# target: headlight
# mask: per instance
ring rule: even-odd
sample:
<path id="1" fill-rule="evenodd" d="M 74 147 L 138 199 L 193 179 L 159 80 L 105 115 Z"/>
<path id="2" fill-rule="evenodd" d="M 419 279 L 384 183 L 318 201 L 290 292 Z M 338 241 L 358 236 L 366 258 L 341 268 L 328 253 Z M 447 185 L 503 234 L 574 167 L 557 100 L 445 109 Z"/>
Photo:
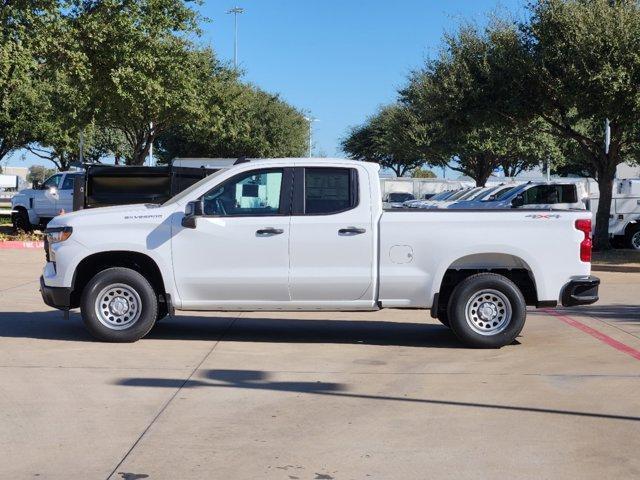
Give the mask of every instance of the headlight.
<path id="1" fill-rule="evenodd" d="M 69 225 L 64 227 L 53 227 L 45 229 L 45 234 L 47 238 L 48 243 L 51 244 L 61 242 L 67 240 L 71 236 L 73 229 Z"/>

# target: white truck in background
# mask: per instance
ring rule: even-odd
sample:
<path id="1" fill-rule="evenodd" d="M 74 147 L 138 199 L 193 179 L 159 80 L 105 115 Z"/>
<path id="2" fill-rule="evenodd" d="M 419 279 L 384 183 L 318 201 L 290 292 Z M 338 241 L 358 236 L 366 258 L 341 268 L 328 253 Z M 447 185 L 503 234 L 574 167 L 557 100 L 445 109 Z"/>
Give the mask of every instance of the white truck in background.
<path id="1" fill-rule="evenodd" d="M 144 337 L 159 320 L 173 310 L 368 311 L 386 308 L 428 309 L 467 346 L 493 348 L 509 344 L 521 333 L 526 317 L 526 307 L 589 304 L 597 301 L 599 280 L 591 275 L 591 212 L 515 209 L 506 211 L 382 209 L 378 164 L 338 159 L 303 159 L 269 159 L 243 162 L 209 175 L 161 205 L 128 205 L 84 210 L 53 218 L 46 230 L 47 261 L 40 281 L 44 303 L 63 310 L 79 307 L 87 329 L 99 340 L 128 343 Z"/>
<path id="2" fill-rule="evenodd" d="M 29 231 L 38 226 L 43 226 L 62 211 L 69 212 L 73 209 L 73 190 L 75 176 L 83 174 L 78 172 L 61 172 L 51 176 L 40 185 L 20 191 L 11 198 L 11 211 L 12 224 L 16 230 Z"/>
<path id="3" fill-rule="evenodd" d="M 618 179 L 614 181 L 609 221 L 609 234 L 615 246 L 640 250 L 640 179 Z M 597 211 L 599 200 L 599 193 L 596 181 L 590 180 L 588 185 L 590 190 L 589 201 L 589 210 L 595 215 Z"/>
<path id="4" fill-rule="evenodd" d="M 15 194 L 14 192 L 18 189 L 20 182 L 20 178 L 16 175 L 0 174 L 0 215 L 10 215 L 12 211 L 11 204 L 11 199 Z"/>
<path id="5" fill-rule="evenodd" d="M 640 179 L 628 179 L 617 181 L 614 187 L 609 227 L 609 232 L 612 237 L 625 247 L 640 250 Z"/>

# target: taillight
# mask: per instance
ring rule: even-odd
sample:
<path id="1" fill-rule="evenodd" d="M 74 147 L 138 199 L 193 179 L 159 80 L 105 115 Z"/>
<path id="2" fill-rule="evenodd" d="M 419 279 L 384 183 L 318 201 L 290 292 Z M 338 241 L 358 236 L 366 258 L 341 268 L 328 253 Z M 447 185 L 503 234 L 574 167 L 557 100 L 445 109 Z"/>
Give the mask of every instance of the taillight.
<path id="1" fill-rule="evenodd" d="M 591 234 L 591 219 L 580 219 L 575 221 L 575 228 L 580 231 L 584 232 L 584 238 L 580 244 L 580 260 L 584 262 L 590 262 L 591 260 L 592 245 Z"/>

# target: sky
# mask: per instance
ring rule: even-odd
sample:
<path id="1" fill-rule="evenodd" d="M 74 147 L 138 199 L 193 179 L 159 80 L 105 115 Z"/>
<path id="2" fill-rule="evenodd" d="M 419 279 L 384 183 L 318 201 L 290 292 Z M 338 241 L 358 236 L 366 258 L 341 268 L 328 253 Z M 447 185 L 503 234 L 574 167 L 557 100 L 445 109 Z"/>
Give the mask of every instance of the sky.
<path id="1" fill-rule="evenodd" d="M 382 105 L 393 102 L 411 71 L 417 69 L 438 52 L 444 32 L 453 32 L 464 21 L 483 23 L 490 14 L 496 12 L 522 18 L 525 0 L 371 0 L 239 0 L 234 1 L 204 0 L 198 10 L 210 20 L 204 23 L 200 43 L 213 47 L 220 59 L 231 64 L 233 60 L 234 17 L 225 12 L 237 5 L 245 10 L 238 18 L 238 57 L 244 80 L 272 93 L 277 93 L 285 100 L 319 121 L 313 123 L 313 154 L 323 156 L 345 156 L 340 147 L 340 140 L 345 137 L 351 127 L 362 123 Z M 9 165 L 28 165 L 41 162 L 31 156 L 21 160 L 22 151 L 9 158 Z"/>

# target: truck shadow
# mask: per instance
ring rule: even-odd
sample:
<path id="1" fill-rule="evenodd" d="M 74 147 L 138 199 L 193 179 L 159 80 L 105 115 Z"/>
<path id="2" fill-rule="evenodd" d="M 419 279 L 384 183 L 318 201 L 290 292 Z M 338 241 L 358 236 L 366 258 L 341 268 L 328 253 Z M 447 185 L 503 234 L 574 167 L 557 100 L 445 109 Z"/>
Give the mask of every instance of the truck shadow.
<path id="1" fill-rule="evenodd" d="M 609 320 L 619 322 L 640 323 L 640 305 L 611 305 L 603 306 L 595 304 L 591 306 L 579 308 L 580 307 L 567 308 L 563 310 L 569 314 L 593 316 L 603 320 Z"/>
<path id="2" fill-rule="evenodd" d="M 460 343 L 449 329 L 439 324 L 425 323 L 394 322 L 383 320 L 353 320 L 282 318 L 273 318 L 266 312 L 262 317 L 239 317 L 235 314 L 217 317 L 193 315 L 180 315 L 166 318 L 156 325 L 146 338 L 168 340 L 220 340 L 238 342 L 301 343 L 353 344 L 443 348 L 466 348 Z M 0 312 L 0 338 L 30 338 L 46 340 L 94 341 L 83 325 L 79 313 L 71 311 L 69 320 L 64 320 L 62 312 L 55 310 L 39 312 Z M 587 315 L 606 321 L 640 325 L 640 305 L 594 305 L 583 307 L 566 308 L 558 311 L 571 315 Z M 544 311 L 529 310 L 529 321 L 534 321 L 537 315 L 547 315 Z M 244 315 L 257 315 L 253 312 Z"/>
<path id="3" fill-rule="evenodd" d="M 558 308 L 557 312 L 562 314 L 579 316 L 584 315 L 606 321 L 625 323 L 633 323 L 640 324 L 640 305 L 626 305 L 622 304 L 604 305 L 595 304 L 586 306 L 574 307 Z M 529 315 L 546 315 L 545 311 L 537 311 L 533 310 L 528 312 Z"/>
<path id="4" fill-rule="evenodd" d="M 146 338 L 179 341 L 200 340 L 220 340 L 236 342 L 309 343 L 320 343 L 407 346 L 439 348 L 465 348 L 455 337 L 449 329 L 439 324 L 403 323 L 380 320 L 371 321 L 365 320 L 300 319 L 294 318 L 287 319 L 263 317 L 239 317 L 233 314 L 225 317 L 214 317 L 187 315 L 166 318 L 156 325 Z M 59 311 L 39 312 L 0 312 L 0 338 L 30 338 L 46 340 L 95 341 L 86 330 L 78 313 L 71 312 L 69 320 L 65 320 Z"/>
<path id="5" fill-rule="evenodd" d="M 164 320 L 150 333 L 149 338 L 166 339 L 201 340 L 205 338 L 218 338 L 224 334 L 224 341 L 238 342 L 309 343 L 356 344 L 406 346 L 441 348 L 464 348 L 449 329 L 439 324 L 403 323 L 380 320 L 351 320 L 280 318 L 260 317 L 218 318 L 220 317 L 181 316 Z M 234 323 L 229 327 L 231 319 Z"/>
<path id="6" fill-rule="evenodd" d="M 447 400 L 441 399 L 417 398 L 403 396 L 379 395 L 350 392 L 347 385 L 342 383 L 311 381 L 287 381 L 271 379 L 271 372 L 255 370 L 212 369 L 201 371 L 197 378 L 158 378 L 142 377 L 124 378 L 116 381 L 116 385 L 127 387 L 160 388 L 176 389 L 191 388 L 225 388 L 251 390 L 264 390 L 282 392 L 290 392 L 357 399 L 389 401 L 418 404 L 442 406 L 449 406 L 487 410 L 510 411 L 540 414 L 547 414 L 613 420 L 640 421 L 640 417 L 614 414 L 511 405 Z"/>
<path id="7" fill-rule="evenodd" d="M 617 265 L 601 264 L 597 264 L 592 266 L 592 271 L 597 272 L 632 273 L 640 273 L 640 267 L 633 265 Z"/>

